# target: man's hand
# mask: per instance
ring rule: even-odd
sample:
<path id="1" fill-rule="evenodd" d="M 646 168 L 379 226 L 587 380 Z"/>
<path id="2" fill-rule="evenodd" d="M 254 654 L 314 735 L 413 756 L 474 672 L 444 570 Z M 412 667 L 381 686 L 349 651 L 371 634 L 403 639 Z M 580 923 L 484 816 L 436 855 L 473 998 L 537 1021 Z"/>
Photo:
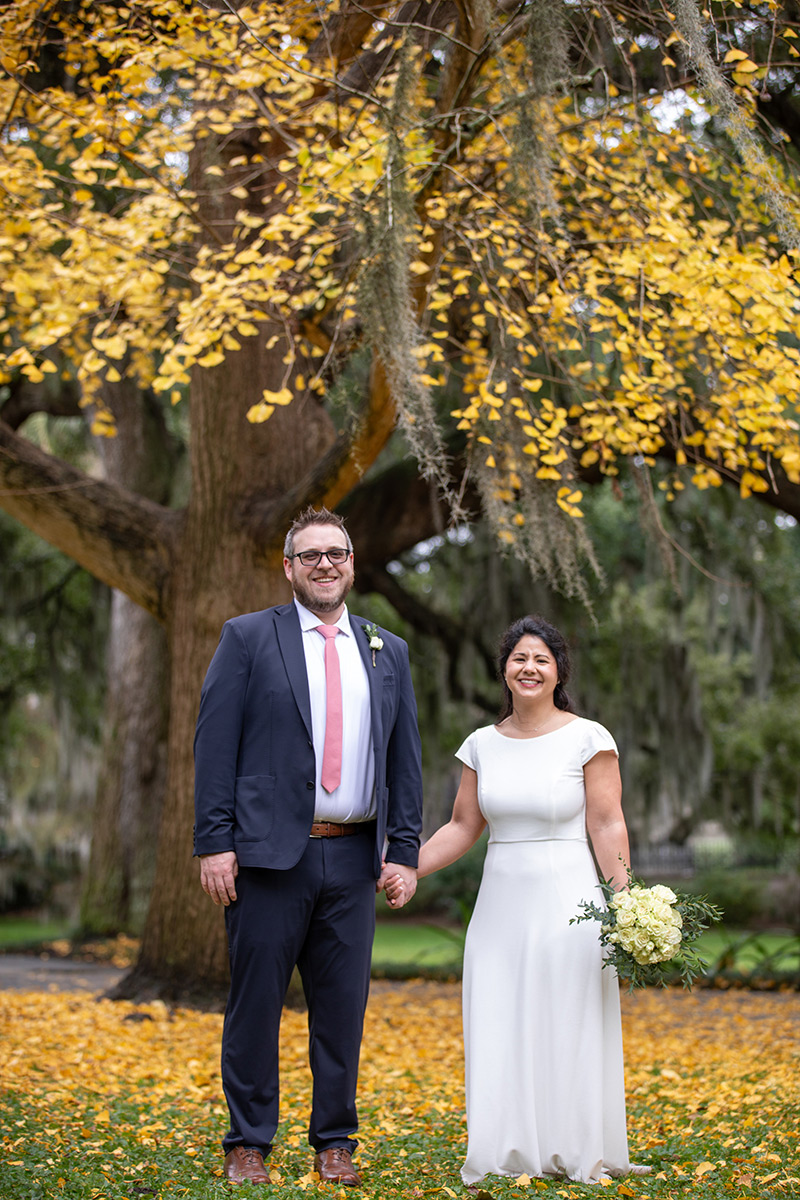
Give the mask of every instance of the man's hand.
<path id="1" fill-rule="evenodd" d="M 237 899 L 235 885 L 235 880 L 238 873 L 238 860 L 234 850 L 200 857 L 200 879 L 202 888 L 218 906 L 221 902 L 225 907 Z"/>
<path id="2" fill-rule="evenodd" d="M 414 895 L 417 885 L 417 875 L 415 869 L 402 864 L 396 864 L 386 861 L 382 866 L 382 872 L 376 886 L 378 892 L 386 889 L 388 902 L 393 908 L 398 909 L 404 906 Z"/>

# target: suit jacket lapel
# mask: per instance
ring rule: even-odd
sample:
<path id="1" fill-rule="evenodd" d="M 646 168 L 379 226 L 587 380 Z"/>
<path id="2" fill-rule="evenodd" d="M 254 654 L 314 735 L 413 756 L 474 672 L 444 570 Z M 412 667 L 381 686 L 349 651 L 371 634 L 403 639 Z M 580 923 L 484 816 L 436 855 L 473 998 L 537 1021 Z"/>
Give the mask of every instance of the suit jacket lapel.
<path id="1" fill-rule="evenodd" d="M 366 669 L 370 692 L 370 699 L 373 746 L 376 752 L 382 744 L 382 725 L 381 706 L 384 670 L 381 660 L 381 652 L 376 653 L 375 664 L 373 668 L 372 653 L 369 647 L 369 640 L 363 628 L 364 620 L 350 613 L 349 618 L 354 637 Z"/>
<path id="2" fill-rule="evenodd" d="M 275 610 L 275 624 L 278 640 L 288 679 L 295 701 L 308 733 L 309 739 L 313 737 L 308 681 L 300 623 L 294 603 Z"/>

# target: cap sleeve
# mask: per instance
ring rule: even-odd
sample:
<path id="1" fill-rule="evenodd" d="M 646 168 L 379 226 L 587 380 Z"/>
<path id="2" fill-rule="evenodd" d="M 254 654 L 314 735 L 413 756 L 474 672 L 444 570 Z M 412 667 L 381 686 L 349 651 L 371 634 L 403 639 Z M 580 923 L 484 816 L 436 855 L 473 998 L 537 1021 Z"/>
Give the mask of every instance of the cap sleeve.
<path id="1" fill-rule="evenodd" d="M 611 751 L 618 757 L 619 753 L 614 739 L 610 732 L 601 725 L 592 721 L 586 721 L 581 752 L 581 765 L 585 766 L 597 753 L 604 751 Z"/>
<path id="2" fill-rule="evenodd" d="M 477 772 L 478 766 L 477 739 L 477 731 L 473 731 L 465 740 L 455 753 L 455 757 L 464 764 Z"/>

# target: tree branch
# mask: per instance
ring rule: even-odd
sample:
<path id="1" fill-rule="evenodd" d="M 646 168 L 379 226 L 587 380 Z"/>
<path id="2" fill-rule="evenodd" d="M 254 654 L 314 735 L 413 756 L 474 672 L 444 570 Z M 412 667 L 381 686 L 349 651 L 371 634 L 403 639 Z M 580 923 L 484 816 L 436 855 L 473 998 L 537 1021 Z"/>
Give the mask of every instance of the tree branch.
<path id="1" fill-rule="evenodd" d="M 373 464 L 393 433 L 395 425 L 395 411 L 382 363 L 373 360 L 366 406 L 354 433 L 343 433 L 301 481 L 277 501 L 272 500 L 265 504 L 257 500 L 252 503 L 246 514 L 251 536 L 258 545 L 267 546 L 274 538 L 274 530 L 288 527 L 296 513 L 310 504 L 322 504 L 331 509 L 336 508 L 340 501 L 358 485 L 367 469 Z"/>
<path id="2" fill-rule="evenodd" d="M 21 374 L 8 385 L 10 395 L 0 407 L 0 419 L 13 429 L 17 431 L 28 417 L 39 412 L 44 412 L 51 416 L 72 417 L 79 416 L 81 412 L 78 391 L 75 381 L 70 378 L 60 379 L 57 392 L 53 394 L 49 387 L 31 383 L 26 377 Z"/>
<path id="3" fill-rule="evenodd" d="M 784 512 L 800 521 L 800 484 L 792 483 L 778 464 L 771 461 L 768 473 L 772 485 L 766 492 L 752 492 L 752 497 L 774 509 Z M 690 462 L 689 467 L 694 463 L 708 467 L 718 472 L 725 484 L 739 488 L 742 472 L 721 466 L 719 462 L 707 459 L 697 453 Z M 658 451 L 656 457 L 675 464 L 675 448 L 667 444 Z M 582 482 L 597 482 L 591 468 L 586 478 L 581 476 Z"/>
<path id="4" fill-rule="evenodd" d="M 41 450 L 0 421 L 0 507 L 108 585 L 119 589 L 161 621 L 167 618 L 172 559 L 182 516 L 104 481 L 94 479 Z"/>
<path id="5" fill-rule="evenodd" d="M 440 35 L 456 18 L 456 9 L 448 0 L 434 4 L 432 10 L 429 5 L 423 6 L 415 0 L 405 4 L 396 17 L 382 28 L 378 39 L 381 49 L 368 48 L 352 62 L 339 84 L 346 89 L 365 93 L 369 92 L 397 57 L 404 33 L 408 29 L 413 29 L 422 35 L 421 41 L 423 45 L 432 37 Z M 425 19 L 417 21 L 418 14 Z"/>
<path id="6" fill-rule="evenodd" d="M 450 512 L 436 487 L 419 476 L 415 462 L 408 457 L 382 471 L 367 478 L 343 500 L 338 509 L 345 518 L 356 549 L 356 570 L 382 566 L 422 541 L 445 532 L 449 524 Z M 464 503 L 478 520 L 480 513 L 480 503 L 476 494 L 471 491 L 464 497 Z"/>
<path id="7" fill-rule="evenodd" d="M 488 712 L 495 712 L 498 706 L 496 697 L 464 686 L 458 668 L 465 645 L 470 642 L 477 650 L 490 678 L 494 677 L 496 669 L 494 657 L 475 634 L 458 621 L 452 614 L 443 615 L 430 608 L 401 586 L 396 578 L 382 567 L 359 568 L 358 583 L 360 590 L 376 591 L 385 597 L 403 619 L 413 626 L 416 631 L 437 640 L 444 650 L 448 660 L 448 690 L 451 697 L 457 700 L 465 700 L 477 703 Z"/>
<path id="8" fill-rule="evenodd" d="M 322 503 L 333 509 L 356 486 L 387 443 L 395 428 L 396 412 L 384 366 L 379 360 L 373 358 L 365 407 L 355 432 L 342 435 L 315 467 L 281 502 L 259 511 L 255 504 L 250 513 L 254 538 L 264 544 L 266 530 L 285 527 L 295 513 L 310 503 Z M 447 120 L 437 128 L 436 139 L 444 142 L 448 138 L 455 99 L 458 95 L 463 103 L 466 80 L 471 76 L 476 53 L 466 42 L 453 42 L 446 62 L 443 85 L 437 101 L 437 111 L 447 114 Z M 443 229 L 439 229 L 432 237 L 433 248 L 422 257 L 431 265 L 425 276 L 415 276 L 411 289 L 411 300 L 416 315 L 424 312 L 435 263 L 441 254 Z M 484 41 L 483 21 L 477 22 L 461 32 L 479 45 Z M 424 210 L 424 201 L 434 183 L 430 177 L 417 200 L 420 218 Z M 444 5 L 442 11 L 453 11 Z M 415 7 L 408 4 L 404 11 Z"/>
<path id="9" fill-rule="evenodd" d="M 360 53 L 364 40 L 375 23 L 389 6 L 386 0 L 345 0 L 339 11 L 331 16 L 316 39 L 309 47 L 309 58 L 313 61 L 330 56 L 339 67 L 349 63 Z"/>

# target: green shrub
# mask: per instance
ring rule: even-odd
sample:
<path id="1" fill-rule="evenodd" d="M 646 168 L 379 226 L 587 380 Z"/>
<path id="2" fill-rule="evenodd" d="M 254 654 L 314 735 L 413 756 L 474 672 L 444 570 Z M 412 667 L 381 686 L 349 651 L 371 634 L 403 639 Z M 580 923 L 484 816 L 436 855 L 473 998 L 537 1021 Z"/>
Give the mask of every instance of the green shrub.
<path id="1" fill-rule="evenodd" d="M 748 874 L 742 871 L 717 869 L 699 873 L 692 882 L 691 891 L 705 896 L 723 910 L 723 919 L 726 925 L 743 928 L 750 926 L 764 911 L 764 887 Z"/>
<path id="2" fill-rule="evenodd" d="M 800 840 L 796 835 L 778 836 L 773 832 L 761 830 L 740 834 L 736 840 L 736 865 L 740 868 L 770 868 L 781 873 L 797 872 L 800 867 Z"/>

